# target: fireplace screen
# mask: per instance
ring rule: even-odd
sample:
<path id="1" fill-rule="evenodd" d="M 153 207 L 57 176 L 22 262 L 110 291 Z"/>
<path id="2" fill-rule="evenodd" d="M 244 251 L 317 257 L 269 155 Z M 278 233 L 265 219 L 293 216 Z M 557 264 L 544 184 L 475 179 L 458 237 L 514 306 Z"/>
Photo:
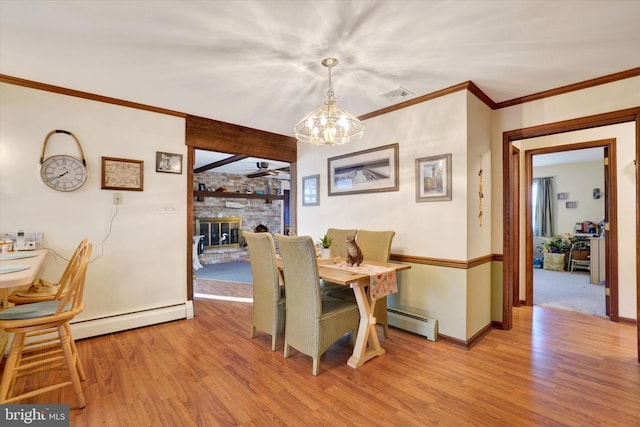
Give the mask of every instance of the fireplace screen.
<path id="1" fill-rule="evenodd" d="M 204 236 L 203 241 L 205 247 L 219 247 L 226 246 L 230 247 L 239 246 L 241 238 L 242 220 L 240 217 L 223 217 L 221 218 L 200 218 L 196 220 L 196 227 L 197 233 Z"/>

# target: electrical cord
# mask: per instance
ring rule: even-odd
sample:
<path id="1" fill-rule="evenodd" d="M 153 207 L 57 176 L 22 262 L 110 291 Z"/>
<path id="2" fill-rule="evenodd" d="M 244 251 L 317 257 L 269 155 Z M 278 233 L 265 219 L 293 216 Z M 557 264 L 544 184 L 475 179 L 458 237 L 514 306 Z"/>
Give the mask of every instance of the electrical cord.
<path id="1" fill-rule="evenodd" d="M 104 245 L 110 236 L 112 232 L 112 228 L 113 222 L 118 213 L 118 204 L 114 204 L 115 208 L 113 214 L 110 219 L 108 223 L 108 231 L 105 237 L 100 244 L 100 254 L 96 256 L 96 257 L 89 261 L 90 264 L 102 257 L 104 253 Z M 44 248 L 49 250 L 54 256 L 61 259 L 67 264 L 70 260 L 61 255 L 51 248 Z"/>

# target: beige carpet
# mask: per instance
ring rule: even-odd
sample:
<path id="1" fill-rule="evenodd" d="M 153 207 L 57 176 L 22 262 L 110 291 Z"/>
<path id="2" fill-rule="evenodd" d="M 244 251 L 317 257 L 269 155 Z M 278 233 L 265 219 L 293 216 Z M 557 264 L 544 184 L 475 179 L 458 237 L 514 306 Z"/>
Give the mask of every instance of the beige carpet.
<path id="1" fill-rule="evenodd" d="M 534 269 L 534 304 L 544 306 L 557 308 L 599 316 L 606 317 L 605 306 L 605 289 L 604 282 L 596 285 L 590 284 L 589 272 L 585 271 L 564 272 L 539 269 Z"/>

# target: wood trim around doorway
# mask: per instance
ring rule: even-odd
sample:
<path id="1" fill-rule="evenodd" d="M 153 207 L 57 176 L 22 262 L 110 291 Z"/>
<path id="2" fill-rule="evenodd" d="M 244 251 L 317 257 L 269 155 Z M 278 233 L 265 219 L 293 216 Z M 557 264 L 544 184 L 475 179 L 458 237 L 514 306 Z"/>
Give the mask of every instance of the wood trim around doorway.
<path id="1" fill-rule="evenodd" d="M 502 328 L 507 330 L 512 328 L 513 284 L 513 276 L 515 267 L 513 254 L 516 249 L 513 245 L 514 221 L 518 221 L 518 217 L 514 215 L 512 199 L 514 197 L 512 184 L 513 168 L 511 160 L 514 141 L 555 134 L 629 122 L 635 122 L 636 127 L 635 140 L 636 160 L 640 155 L 640 106 L 591 116 L 503 132 L 503 205 L 504 209 L 503 222 L 503 315 Z M 638 302 L 637 307 L 636 319 L 638 342 L 638 360 L 640 364 L 640 254 L 636 252 L 636 293 Z M 636 237 L 637 247 L 640 247 L 640 217 L 636 222 Z M 636 183 L 636 213 L 639 209 L 640 191 L 639 187 Z M 638 168 L 636 161 L 636 173 Z"/>

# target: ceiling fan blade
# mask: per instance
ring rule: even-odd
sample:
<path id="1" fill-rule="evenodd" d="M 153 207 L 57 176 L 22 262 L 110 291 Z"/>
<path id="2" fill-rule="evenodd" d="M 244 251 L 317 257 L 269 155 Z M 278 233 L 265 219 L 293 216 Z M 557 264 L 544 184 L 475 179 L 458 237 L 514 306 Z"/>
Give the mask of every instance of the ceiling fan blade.
<path id="1" fill-rule="evenodd" d="M 271 175 L 270 171 L 261 171 L 263 172 L 258 172 L 246 175 L 249 178 L 254 178 L 263 177 L 269 175 Z"/>

